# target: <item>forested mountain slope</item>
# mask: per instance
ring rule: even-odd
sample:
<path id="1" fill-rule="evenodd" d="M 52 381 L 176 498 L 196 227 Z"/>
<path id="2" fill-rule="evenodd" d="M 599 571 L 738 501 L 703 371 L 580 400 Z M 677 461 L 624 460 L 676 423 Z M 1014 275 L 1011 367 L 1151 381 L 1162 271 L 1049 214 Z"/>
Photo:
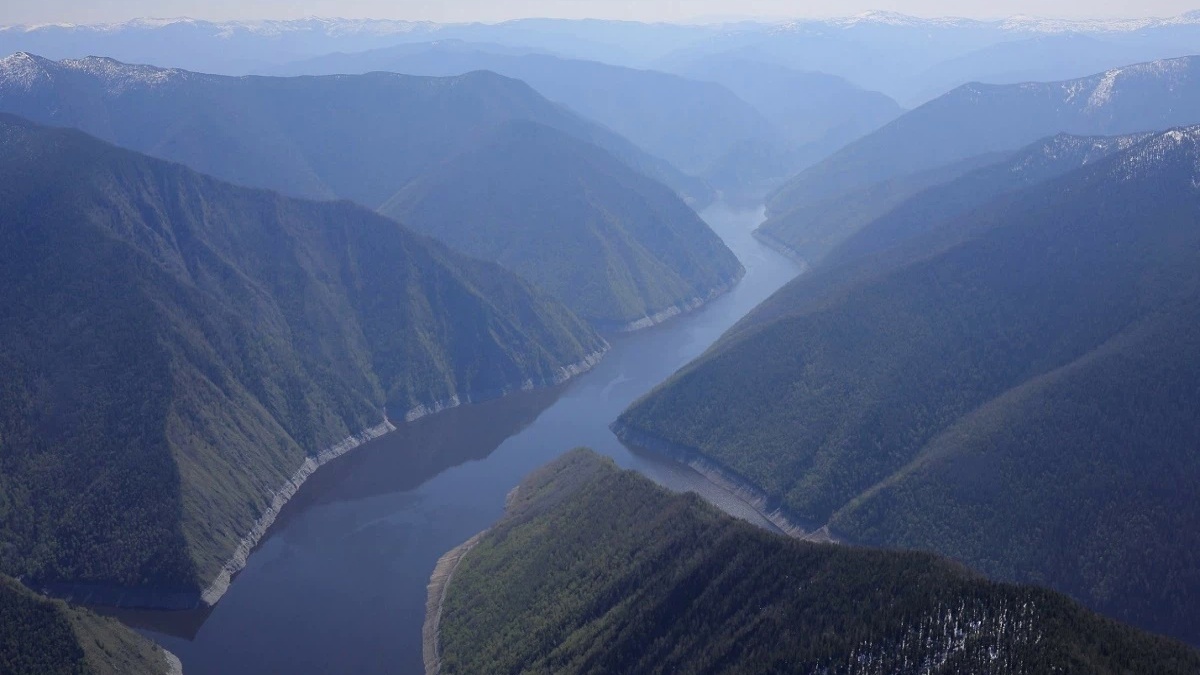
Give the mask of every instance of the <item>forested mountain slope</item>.
<path id="1" fill-rule="evenodd" d="M 71 607 L 60 601 L 48 600 L 36 595 L 10 578 L 0 576 L 0 672 L 16 675 L 178 675 L 182 673 L 175 657 L 111 619 L 99 617 L 91 612 Z"/>
<path id="2" fill-rule="evenodd" d="M 495 261 L 539 286 L 597 327 L 622 330 L 643 327 L 697 305 L 730 287 L 742 274 L 742 266 L 715 233 L 671 191 L 629 169 L 603 151 L 549 127 L 527 122 L 505 124 L 471 148 L 418 179 L 380 210 L 468 254 Z"/>
<path id="3" fill-rule="evenodd" d="M 815 263 L 833 246 L 914 193 L 960 176 L 979 165 L 959 169 L 968 158 L 1014 151 L 1040 138 L 1063 132 L 1081 135 L 1113 135 L 1162 130 L 1174 126 L 1200 123 L 1200 57 L 1185 57 L 1119 68 L 1084 78 L 1062 82 L 1003 85 L 968 84 L 925 104 L 804 171 L 775 192 L 769 202 L 769 219 L 759 231 Z M 839 209 L 828 215 L 828 203 L 852 203 L 857 214 L 845 218 Z M 931 181 L 927 177 L 940 174 L 942 178 Z M 809 248 L 814 240 L 825 245 Z"/>
<path id="4" fill-rule="evenodd" d="M 670 73 L 622 67 L 594 61 L 562 58 L 553 55 L 497 53 L 494 47 L 446 41 L 419 45 L 402 45 L 355 54 L 335 54 L 297 63 L 284 70 L 289 75 L 353 74 L 383 71 L 432 76 L 454 76 L 484 69 L 526 82 L 541 95 L 611 129 L 658 158 L 662 157 L 686 174 L 707 177 L 718 175 L 741 154 L 784 144 L 789 138 L 757 109 L 717 82 L 691 79 Z M 785 173 L 786 167 L 770 167 Z M 781 180 L 786 174 L 772 176 Z"/>
<path id="5" fill-rule="evenodd" d="M 507 516 L 465 553 L 449 580 L 442 608 L 433 605 L 440 623 L 438 660 L 427 660 L 427 672 L 603 673 L 701 673 L 768 672 L 887 673 L 1191 673 L 1200 668 L 1200 655 L 1177 643 L 1148 635 L 1096 615 L 1059 594 L 1038 588 L 993 583 L 931 555 L 809 544 L 766 532 L 721 513 L 693 494 L 672 494 L 588 451 L 574 451 L 529 477 L 511 498 Z"/>
<path id="6" fill-rule="evenodd" d="M 75 127 L 100 138 L 160 158 L 181 162 L 199 171 L 239 184 L 310 198 L 346 198 L 376 209 L 433 163 L 470 146 L 476 135 L 499 123 L 516 118 L 550 125 L 605 149 L 640 172 L 661 181 L 700 204 L 711 200 L 710 188 L 635 147 L 631 142 L 546 100 L 526 84 L 491 73 L 472 73 L 450 78 L 415 77 L 387 73 L 326 77 L 227 77 L 123 63 L 96 57 L 56 62 L 20 52 L 0 61 L 0 110 L 47 124 Z"/>
<path id="7" fill-rule="evenodd" d="M 952 554 L 998 577 L 1047 583 L 1120 618 L 1200 644 L 1200 616 L 1188 599 L 1200 589 L 1194 528 L 1181 526 L 1200 517 L 1190 486 L 1200 474 L 1195 373 L 1200 364 L 1194 345 L 1200 291 L 1200 195 L 1195 187 L 1200 158 L 1200 127 L 1155 134 L 1069 174 L 1011 194 L 871 258 L 859 266 L 835 265 L 792 283 L 744 320 L 707 353 L 624 414 L 617 426 L 628 440 L 696 454 L 764 491 L 769 500 L 809 527 L 830 523 L 836 533 L 856 542 L 921 547 Z M 987 528 L 994 518 L 1012 527 Z"/>
<path id="8" fill-rule="evenodd" d="M 37 583 L 80 583 L 168 591 L 215 600 L 265 524 L 316 465 L 404 419 L 474 398 L 560 381 L 594 363 L 607 344 L 570 311 L 497 266 L 464 257 L 369 210 L 344 202 L 315 203 L 238 187 L 98 141 L 74 130 L 44 128 L 6 115 L 0 121 L 0 212 L 5 244 L 0 250 L 0 475 L 0 571 Z"/>

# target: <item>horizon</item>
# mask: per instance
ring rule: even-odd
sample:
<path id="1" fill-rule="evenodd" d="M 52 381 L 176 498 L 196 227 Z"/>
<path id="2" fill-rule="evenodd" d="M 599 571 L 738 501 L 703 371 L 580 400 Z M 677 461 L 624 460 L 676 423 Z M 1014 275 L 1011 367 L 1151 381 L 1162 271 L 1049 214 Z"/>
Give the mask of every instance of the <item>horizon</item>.
<path id="1" fill-rule="evenodd" d="M 0 16 L 0 28 L 34 29 L 43 27 L 120 25 L 141 22 L 261 23 L 265 22 L 328 21 L 366 21 L 453 24 L 499 24 L 523 20 L 614 21 L 648 24 L 707 25 L 741 22 L 823 21 L 887 15 L 924 20 L 952 20 L 996 22 L 1020 18 L 1071 22 L 1168 20 L 1196 12 L 1200 8 L 1171 0 L 1160 0 L 1139 4 L 1140 13 L 1117 8 L 1132 4 L 1118 1 L 1088 4 L 1085 11 L 1055 11 L 1038 2 L 1010 3 L 1011 11 L 1004 14 L 968 10 L 981 3 L 944 3 L 939 0 L 891 3 L 887 6 L 845 5 L 846 11 L 825 13 L 817 7 L 796 8 L 796 3 L 773 0 L 751 0 L 740 4 L 744 11 L 727 11 L 725 0 L 704 0 L 687 4 L 700 11 L 682 12 L 682 3 L 670 2 L 676 11 L 650 3 L 614 2 L 607 0 L 584 0 L 572 3 L 572 11 L 536 11 L 562 5 L 554 0 L 529 0 L 496 12 L 496 8 L 461 9 L 461 5 L 475 5 L 477 0 L 464 0 L 456 11 L 448 3 L 419 1 L 404 3 L 413 6 L 408 12 L 396 12 L 394 3 L 386 9 L 378 2 L 339 3 L 311 2 L 299 7 L 294 3 L 253 3 L 253 7 L 267 5 L 276 11 L 247 11 L 246 3 L 219 2 L 200 5 L 185 1 L 154 3 L 162 12 L 140 12 L 132 7 L 151 4 L 133 0 L 82 9 L 76 7 L 56 9 L 62 2 L 46 2 Z M 610 5 L 607 11 L 589 8 Z M 375 7 L 372 11 L 360 11 L 367 5 Z M 610 6 L 625 6 L 625 12 Z M 132 11 L 122 11 L 120 6 L 130 7 Z"/>

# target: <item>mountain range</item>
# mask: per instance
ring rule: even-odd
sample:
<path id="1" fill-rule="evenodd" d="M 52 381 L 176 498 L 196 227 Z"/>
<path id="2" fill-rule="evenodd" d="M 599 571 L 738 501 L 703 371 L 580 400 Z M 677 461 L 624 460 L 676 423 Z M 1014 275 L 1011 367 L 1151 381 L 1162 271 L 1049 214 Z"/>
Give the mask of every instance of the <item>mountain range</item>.
<path id="1" fill-rule="evenodd" d="M 1043 589 L 990 582 L 954 564 L 926 554 L 810 544 L 763 531 L 719 512 L 693 494 L 675 495 L 589 451 L 574 451 L 529 477 L 509 497 L 508 512 L 498 525 L 442 559 L 433 581 L 426 630 L 426 673 L 527 672 L 626 672 L 1015 673 L 1019 672 L 1190 673 L 1200 668 L 1200 653 L 1095 615 L 1063 596 Z"/>
<path id="2" fill-rule="evenodd" d="M 773 194 L 768 201 L 769 219 L 760 229 L 765 239 L 811 262 L 818 262 L 833 247 L 916 192 L 956 177 L 992 161 L 994 153 L 1011 152 L 1039 138 L 1062 132 L 1086 135 L 1109 135 L 1151 131 L 1200 122 L 1200 88 L 1197 81 L 1200 58 L 1191 57 L 1134 65 L 1072 81 L 1010 85 L 966 85 L 908 113 L 797 175 Z"/>
<path id="3" fill-rule="evenodd" d="M 446 407 L 558 382 L 589 368 L 607 350 L 607 343 L 568 309 L 496 265 L 464 257 L 365 208 L 346 202 L 309 202 L 224 183 L 176 165 L 109 145 L 77 131 L 42 127 L 8 115 L 0 119 L 0 205 L 6 244 L 0 254 L 0 365 L 6 375 L 0 387 L 0 570 L 37 587 L 75 594 L 107 593 L 127 604 L 186 606 L 216 601 L 279 509 L 316 467 L 405 421 Z"/>
<path id="4" fill-rule="evenodd" d="M 426 232 L 471 254 L 511 266 L 606 329 L 652 324 L 727 289 L 741 268 L 723 243 L 678 196 L 648 178 L 655 175 L 699 188 L 700 200 L 710 189 L 644 153 L 619 136 L 544 99 L 524 83 L 484 71 L 448 78 L 416 77 L 379 73 L 352 76 L 231 78 L 123 64 L 100 58 L 57 63 L 21 53 L 0 62 L 0 108 L 44 123 L 78 128 L 120 145 L 177 162 L 238 184 L 267 188 L 302 197 L 348 199 L 395 216 L 429 215 L 431 210 L 413 202 L 425 198 L 452 205 L 458 221 L 447 220 L 445 208 L 418 220 Z M 468 164 L 481 159 L 478 152 L 518 120 L 561 136 L 562 144 L 531 142 L 536 135 L 509 135 L 509 161 Z M 503 216 L 487 203 L 501 184 L 523 179 L 521 200 L 508 200 Z M 529 176 L 554 165 L 554 185 Z M 572 266 L 533 266 L 519 262 L 553 259 Z M 514 237 L 503 218 L 522 222 L 522 236 Z M 612 254 L 560 258 L 562 251 Z M 609 182 L 600 188 L 595 168 L 600 163 Z M 594 230 L 598 218 L 609 225 L 605 231 Z"/>
<path id="5" fill-rule="evenodd" d="M 595 61 L 562 58 L 551 55 L 493 53 L 488 47 L 448 41 L 427 44 L 405 45 L 355 54 L 335 54 L 289 65 L 277 72 L 286 75 L 358 74 L 381 71 L 430 76 L 454 76 L 483 69 L 526 82 L 541 95 L 615 131 L 656 157 L 661 157 L 686 174 L 708 178 L 720 175 L 723 165 L 737 159 L 729 156 L 748 148 L 777 146 L 788 139 L 757 110 L 719 83 L 689 79 L 674 74 L 615 66 Z"/>
<path id="6" fill-rule="evenodd" d="M 632 444 L 673 454 L 739 487 L 788 528 L 826 531 L 851 542 L 944 552 L 995 578 L 1047 584 L 1117 618 L 1200 645 L 1200 619 L 1188 599 L 1200 586 L 1190 522 L 1199 517 L 1187 486 L 1200 477 L 1196 448 L 1200 271 L 1196 176 L 1200 161 L 1200 128 L 1191 127 L 1120 140 L 1051 138 L 999 166 L 926 193 L 877 229 L 890 243 L 868 235 L 845 256 L 790 284 L 746 318 L 704 355 L 627 411 L 615 427 Z"/>

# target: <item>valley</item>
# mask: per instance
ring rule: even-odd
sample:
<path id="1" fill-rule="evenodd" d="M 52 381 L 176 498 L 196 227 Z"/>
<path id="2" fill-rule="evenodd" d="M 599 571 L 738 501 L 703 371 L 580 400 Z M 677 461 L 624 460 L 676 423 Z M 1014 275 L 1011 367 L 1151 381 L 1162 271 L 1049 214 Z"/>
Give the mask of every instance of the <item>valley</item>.
<path id="1" fill-rule="evenodd" d="M 586 445 L 674 490 L 694 490 L 727 511 L 771 529 L 753 508 L 682 464 L 632 452 L 621 445 L 607 427 L 627 405 L 701 353 L 727 329 L 800 271 L 793 263 L 759 243 L 750 233 L 761 221 L 761 212 L 713 207 L 701 214 L 746 267 L 745 277 L 730 292 L 693 313 L 649 330 L 612 339 L 612 349 L 592 371 L 555 390 L 517 393 L 496 401 L 454 409 L 417 421 L 355 450 L 318 471 L 293 498 L 216 608 L 184 612 L 116 611 L 116 615 L 180 657 L 189 675 L 253 673 L 276 670 L 300 674 L 329 672 L 331 668 L 360 673 L 421 673 L 421 631 L 429 577 L 440 556 L 497 520 L 503 513 L 506 494 L 528 473 L 574 446 Z"/>

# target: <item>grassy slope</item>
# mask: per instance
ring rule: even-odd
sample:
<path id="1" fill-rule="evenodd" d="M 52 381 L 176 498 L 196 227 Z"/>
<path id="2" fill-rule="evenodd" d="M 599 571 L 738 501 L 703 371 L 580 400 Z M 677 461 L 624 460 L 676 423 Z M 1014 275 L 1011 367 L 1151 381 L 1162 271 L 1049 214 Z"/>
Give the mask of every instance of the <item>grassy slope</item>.
<path id="1" fill-rule="evenodd" d="M 596 325 L 610 327 L 625 325 L 712 293 L 736 280 L 742 269 L 736 258 L 698 216 L 670 191 L 632 171 L 601 150 L 548 127 L 529 123 L 510 123 L 499 128 L 480 143 L 422 177 L 383 206 L 381 210 L 465 253 L 496 261 L 523 276 Z"/>
<path id="2" fill-rule="evenodd" d="M 1200 584 L 1189 567 L 1191 537 L 1164 533 L 1200 517 L 1178 478 L 1198 471 L 1190 440 L 1198 421 L 1187 402 L 1187 378 L 1143 381 L 1134 376 L 1150 354 L 1172 354 L 1164 375 L 1194 370 L 1192 301 L 1200 295 L 1196 198 L 1191 182 L 1193 149 L 1163 150 L 1164 137 L 1052 183 L 1001 200 L 894 258 L 881 256 L 799 280 L 770 300 L 704 356 L 626 412 L 620 423 L 641 432 L 697 449 L 764 489 L 802 520 L 820 523 L 939 444 L 961 442 L 966 457 L 989 442 L 1007 443 L 1012 456 L 971 463 L 971 471 L 920 472 L 875 496 L 836 518 L 843 534 L 862 542 L 935 548 L 1002 577 L 1044 582 L 1137 623 L 1197 640 L 1195 614 L 1186 600 Z M 974 415 L 1052 373 L 1087 361 L 1095 364 L 1090 376 L 1060 380 L 1070 406 L 1007 408 L 1003 433 L 979 425 L 990 416 Z M 1098 414 L 1128 429 L 1116 437 L 1094 434 Z M 1131 577 L 1085 567 L 1108 564 L 1118 550 Z M 1146 407 L 1129 405 L 1124 382 L 1141 382 Z M 1135 538 L 1110 521 L 1113 512 L 1144 528 Z M 1143 323 L 1154 333 L 1143 341 L 1119 338 Z M 1010 519 L 1014 526 L 989 530 L 992 519 Z M 1126 466 L 1129 451 L 1147 455 L 1135 466 Z M 1064 543 L 1088 541 L 1085 549 Z"/>
<path id="3" fill-rule="evenodd" d="M 346 203 L 312 204 L 233 186 L 66 131 L 47 130 L 9 117 L 1 120 L 0 201 L 8 244 L 0 254 L 0 310 L 5 377 L 0 392 L 0 570 L 45 581 L 81 581 L 189 589 L 210 579 L 265 507 L 268 494 L 281 486 L 307 456 L 381 421 L 385 408 L 400 419 L 410 408 L 460 395 L 490 396 L 508 387 L 555 381 L 566 367 L 605 347 L 602 340 L 570 312 L 494 265 L 464 258 L 373 213 Z"/>
<path id="4" fill-rule="evenodd" d="M 588 451 L 573 451 L 523 483 L 507 516 L 466 555 L 451 580 L 442 621 L 442 673 L 506 672 L 521 673 L 644 672 L 730 673 L 735 672 L 906 672 L 918 663 L 936 664 L 931 672 L 1007 672 L 1144 673 L 1193 672 L 1200 664 L 1198 653 L 1093 615 L 1065 597 L 1041 589 L 992 583 L 930 555 L 813 545 L 771 534 L 725 516 L 693 495 L 674 495 Z"/>

